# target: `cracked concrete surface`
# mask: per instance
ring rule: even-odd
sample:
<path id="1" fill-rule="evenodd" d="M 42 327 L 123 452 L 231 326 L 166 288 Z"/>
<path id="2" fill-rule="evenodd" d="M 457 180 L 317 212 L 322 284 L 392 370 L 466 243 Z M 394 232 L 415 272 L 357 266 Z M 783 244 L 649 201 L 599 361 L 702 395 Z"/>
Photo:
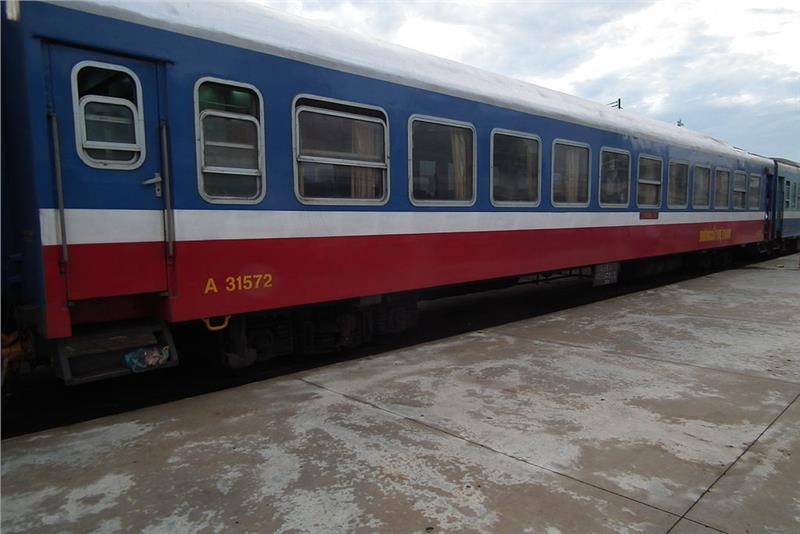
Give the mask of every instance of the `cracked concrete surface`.
<path id="1" fill-rule="evenodd" d="M 675 532 L 800 532 L 800 290 L 797 255 L 506 325 L 181 401 L 4 441 L 2 445 L 2 531 L 7 532 L 185 532 L 189 531 L 296 532 Z"/>

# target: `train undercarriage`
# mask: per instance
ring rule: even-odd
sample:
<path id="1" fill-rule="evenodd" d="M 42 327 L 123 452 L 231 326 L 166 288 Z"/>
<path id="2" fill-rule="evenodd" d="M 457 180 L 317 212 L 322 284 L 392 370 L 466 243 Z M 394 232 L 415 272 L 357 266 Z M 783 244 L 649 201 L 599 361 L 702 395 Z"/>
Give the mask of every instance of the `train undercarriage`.
<path id="1" fill-rule="evenodd" d="M 653 276 L 682 269 L 700 272 L 723 269 L 735 262 L 790 253 L 798 250 L 800 239 L 793 238 L 751 245 L 714 249 L 688 254 L 633 260 L 625 262 L 590 266 L 388 295 L 383 295 L 276 310 L 213 318 L 170 325 L 160 320 L 142 319 L 110 322 L 76 328 L 73 336 L 63 340 L 43 340 L 21 322 L 22 328 L 7 328 L 2 337 L 2 362 L 3 382 L 9 374 L 27 371 L 37 366 L 48 365 L 69 386 L 123 375 L 176 366 L 185 346 L 196 348 L 186 352 L 206 354 L 212 365 L 233 369 L 241 368 L 278 357 L 314 355 L 353 349 L 371 342 L 377 337 L 405 332 L 417 324 L 418 302 L 569 277 L 592 278 L 595 286 Z"/>

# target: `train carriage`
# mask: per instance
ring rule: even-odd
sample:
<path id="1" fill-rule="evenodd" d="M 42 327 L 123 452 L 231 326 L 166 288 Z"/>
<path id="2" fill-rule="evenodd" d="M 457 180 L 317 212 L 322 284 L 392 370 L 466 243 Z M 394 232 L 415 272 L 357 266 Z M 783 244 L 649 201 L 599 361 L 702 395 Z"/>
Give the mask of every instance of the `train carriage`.
<path id="1" fill-rule="evenodd" d="M 775 184 L 776 198 L 769 204 L 775 213 L 771 213 L 769 218 L 776 221 L 774 233 L 771 237 L 775 239 L 790 239 L 800 237 L 800 164 L 783 159 L 776 159 L 773 174 L 776 180 Z"/>
<path id="2" fill-rule="evenodd" d="M 406 49 L 324 29 L 255 7 L 120 3 L 3 3 L 3 311 L 17 318 L 16 328 L 34 333 L 38 348 L 52 351 L 64 380 L 74 383 L 177 363 L 169 325 L 199 321 L 223 338 L 223 359 L 233 366 L 296 350 L 311 352 L 355 344 L 383 331 L 399 331 L 413 323 L 415 299 L 426 289 L 582 267 L 613 269 L 621 262 L 749 245 L 769 248 L 795 246 L 800 232 L 800 175 L 797 164 L 754 155 L 707 136 Z"/>

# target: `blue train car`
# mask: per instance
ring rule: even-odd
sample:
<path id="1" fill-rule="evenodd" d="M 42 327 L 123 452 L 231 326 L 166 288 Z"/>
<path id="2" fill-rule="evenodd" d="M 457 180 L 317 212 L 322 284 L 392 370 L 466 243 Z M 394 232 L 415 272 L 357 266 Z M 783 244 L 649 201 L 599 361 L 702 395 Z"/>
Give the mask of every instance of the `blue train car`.
<path id="1" fill-rule="evenodd" d="M 422 290 L 580 267 L 615 266 L 624 261 L 759 245 L 796 245 L 795 219 L 778 180 L 795 180 L 797 167 L 752 154 L 704 135 L 403 48 L 328 30 L 254 6 L 129 3 L 4 3 L 3 8 L 3 297 L 19 328 L 55 350 L 60 373 L 71 383 L 177 363 L 169 325 L 195 321 L 224 337 L 223 358 L 231 365 L 245 364 L 260 356 L 350 346 L 381 332 L 402 330 L 413 322 L 414 301 Z"/>
<path id="2" fill-rule="evenodd" d="M 800 237 L 800 164 L 784 159 L 776 159 L 774 170 L 770 179 L 774 181 L 774 188 L 775 194 L 771 197 L 772 203 L 771 208 L 772 214 L 771 218 L 775 220 L 773 239 L 790 239 Z"/>

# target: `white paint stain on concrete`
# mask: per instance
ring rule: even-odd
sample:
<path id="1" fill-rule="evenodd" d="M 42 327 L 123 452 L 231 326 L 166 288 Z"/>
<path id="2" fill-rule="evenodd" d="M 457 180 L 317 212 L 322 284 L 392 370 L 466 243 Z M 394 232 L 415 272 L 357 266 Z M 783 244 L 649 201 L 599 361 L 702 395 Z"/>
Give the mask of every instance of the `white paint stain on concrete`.
<path id="1" fill-rule="evenodd" d="M 60 525 L 66 523 L 72 523 L 87 516 L 95 515 L 117 506 L 119 498 L 128 492 L 134 485 L 132 475 L 111 473 L 103 476 L 97 480 L 86 485 L 67 491 L 63 498 L 64 504 L 53 513 L 41 515 L 40 522 L 45 525 Z"/>
<path id="2" fill-rule="evenodd" d="M 106 520 L 102 520 L 96 528 L 92 530 L 92 534 L 115 534 L 123 530 L 121 518 L 119 517 L 113 517 Z"/>
<path id="3" fill-rule="evenodd" d="M 216 512 L 212 510 L 208 510 L 204 511 L 194 510 L 190 512 L 181 510 L 186 507 L 180 507 L 176 512 L 160 519 L 142 529 L 142 534 L 167 534 L 209 531 L 218 532 L 222 531 L 224 527 L 221 525 L 212 525 L 212 520 L 216 516 Z"/>
<path id="4" fill-rule="evenodd" d="M 35 514 L 37 510 L 45 509 L 46 505 L 62 494 L 62 489 L 53 486 L 49 486 L 39 490 L 15 494 L 8 491 L 7 487 L 3 487 L 3 493 L 1 501 L 2 507 L 3 531 L 8 531 L 18 532 L 30 530 L 40 525 L 39 518 Z"/>
<path id="5" fill-rule="evenodd" d="M 337 525 L 337 529 L 344 531 L 353 531 L 357 528 L 373 531 L 380 531 L 385 525 L 378 519 L 365 513 L 358 504 L 358 500 L 353 489 L 346 487 L 307 489 L 297 488 L 290 493 L 290 499 L 281 499 L 277 504 L 278 509 L 282 512 L 282 523 L 277 533 L 304 532 L 324 532 L 329 530 L 332 525 Z"/>
<path id="6" fill-rule="evenodd" d="M 78 431 L 70 432 L 65 435 L 52 435 L 44 440 L 41 436 L 24 437 L 20 439 L 20 449 L 24 452 L 2 460 L 2 476 L 7 476 L 19 469 L 37 465 L 81 467 L 94 465 L 99 458 L 121 447 L 126 447 L 155 428 L 155 424 L 144 424 L 137 421 L 127 421 L 108 425 L 102 425 Z M 57 441 L 58 446 L 53 446 L 53 441 Z"/>
<path id="7" fill-rule="evenodd" d="M 647 477 L 635 472 L 627 472 L 612 476 L 602 473 L 597 473 L 605 476 L 616 484 L 620 488 L 627 491 L 632 491 L 636 490 L 644 492 L 648 494 L 664 497 L 670 496 L 674 493 L 683 489 L 680 484 L 668 479 L 653 477 Z"/>

